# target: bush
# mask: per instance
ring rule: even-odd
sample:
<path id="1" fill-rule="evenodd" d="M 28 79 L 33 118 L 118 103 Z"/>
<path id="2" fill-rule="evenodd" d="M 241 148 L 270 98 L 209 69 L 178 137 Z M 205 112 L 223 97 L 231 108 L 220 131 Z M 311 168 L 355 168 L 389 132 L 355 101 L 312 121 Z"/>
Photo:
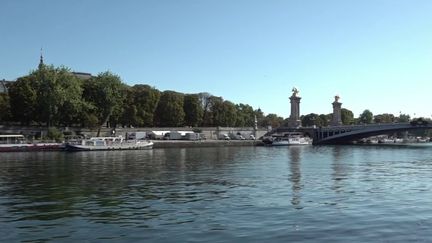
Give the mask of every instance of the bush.
<path id="1" fill-rule="evenodd" d="M 63 133 L 58 129 L 54 127 L 50 127 L 48 130 L 47 137 L 49 139 L 57 141 L 55 142 L 59 142 L 63 141 L 64 137 Z"/>

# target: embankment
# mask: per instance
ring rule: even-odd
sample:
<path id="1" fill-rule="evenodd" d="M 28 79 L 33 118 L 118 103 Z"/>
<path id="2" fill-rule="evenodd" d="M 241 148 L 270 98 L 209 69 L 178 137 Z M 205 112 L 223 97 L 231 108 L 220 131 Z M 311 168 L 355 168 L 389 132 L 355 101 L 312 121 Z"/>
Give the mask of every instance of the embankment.
<path id="1" fill-rule="evenodd" d="M 153 148 L 177 148 L 200 147 L 214 147 L 237 146 L 257 146 L 262 145 L 262 142 L 258 140 L 202 140 L 196 141 L 174 140 L 153 140 L 154 144 Z"/>

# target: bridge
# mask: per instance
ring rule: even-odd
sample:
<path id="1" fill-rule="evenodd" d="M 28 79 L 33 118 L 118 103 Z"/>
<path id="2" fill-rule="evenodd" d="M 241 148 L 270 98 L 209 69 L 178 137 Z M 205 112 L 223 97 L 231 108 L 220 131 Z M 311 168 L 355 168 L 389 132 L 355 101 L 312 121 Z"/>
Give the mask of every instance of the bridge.
<path id="1" fill-rule="evenodd" d="M 322 127 L 299 127 L 297 128 L 281 127 L 272 130 L 266 135 L 271 135 L 276 133 L 297 132 L 301 132 L 308 136 L 313 138 L 313 145 L 334 144 L 347 144 L 360 139 L 378 135 L 393 134 L 396 132 L 400 132 L 412 130 L 421 130 L 432 129 L 432 124 L 426 123 L 390 123 L 388 124 L 376 124 L 354 125 L 346 125 Z"/>

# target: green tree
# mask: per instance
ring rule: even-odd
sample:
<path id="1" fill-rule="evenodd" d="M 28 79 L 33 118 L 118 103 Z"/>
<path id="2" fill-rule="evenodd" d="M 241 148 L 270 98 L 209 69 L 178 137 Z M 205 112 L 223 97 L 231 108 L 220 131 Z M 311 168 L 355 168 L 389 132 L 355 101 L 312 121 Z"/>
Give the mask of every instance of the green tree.
<path id="1" fill-rule="evenodd" d="M 183 126 L 184 124 L 185 113 L 183 109 L 184 101 L 183 94 L 172 91 L 164 91 L 161 95 L 156 111 L 156 118 L 155 116 L 156 125 L 166 127 L 176 127 Z"/>
<path id="2" fill-rule="evenodd" d="M 1 93 L 0 96 L 0 122 L 4 122 L 12 120 L 11 119 L 12 114 L 11 116 L 10 102 L 9 95 L 6 93 Z"/>
<path id="3" fill-rule="evenodd" d="M 284 119 L 283 118 L 276 115 L 276 114 L 271 113 L 269 114 L 263 118 L 259 124 L 259 126 L 263 127 L 267 127 L 270 126 L 273 128 L 279 127 L 284 123 Z"/>
<path id="4" fill-rule="evenodd" d="M 393 123 L 395 120 L 395 118 L 393 114 L 384 113 L 384 114 L 375 115 L 374 118 L 374 122 L 377 123 Z"/>
<path id="5" fill-rule="evenodd" d="M 212 98 L 213 96 L 209 93 L 205 92 L 201 92 L 203 93 L 198 93 L 199 99 L 201 103 L 202 109 L 203 109 L 202 122 L 201 126 L 210 126 L 212 125 L 211 106 L 212 102 Z"/>
<path id="6" fill-rule="evenodd" d="M 367 110 L 364 110 L 362 114 L 360 114 L 359 118 L 359 122 L 363 124 L 371 124 L 373 120 L 373 114 L 370 110 L 366 109 Z"/>
<path id="7" fill-rule="evenodd" d="M 92 114 L 96 117 L 99 122 L 98 137 L 100 133 L 100 128 L 105 124 L 107 124 L 112 114 L 123 105 L 124 97 L 123 97 L 125 93 L 123 92 L 124 86 L 119 76 L 115 75 L 110 72 L 104 72 L 99 74 L 99 75 L 88 80 L 84 84 L 84 89 L 83 96 L 85 100 L 91 104 L 91 106 L 87 112 Z M 91 119 L 94 120 L 94 117 Z"/>
<path id="8" fill-rule="evenodd" d="M 229 101 L 224 101 L 222 97 L 217 97 L 213 96 L 208 100 L 210 100 L 209 104 L 210 110 L 209 114 L 212 119 L 211 120 L 211 125 L 214 126 L 235 126 L 235 125 L 237 118 L 237 110 L 235 104 Z"/>
<path id="9" fill-rule="evenodd" d="M 72 75 L 71 74 L 68 69 L 61 68 L 58 74 L 57 79 L 58 77 L 57 85 L 59 85 L 58 90 L 58 94 L 62 97 L 59 101 L 57 110 L 58 112 L 54 114 L 55 121 L 66 126 L 70 126 L 74 124 L 78 124 L 82 122 L 82 117 L 85 110 L 89 105 L 86 101 L 82 99 L 83 91 L 83 81 Z"/>
<path id="10" fill-rule="evenodd" d="M 306 127 L 313 126 L 322 126 L 323 122 L 321 119 L 320 115 L 313 113 L 312 113 L 302 116 L 301 117 L 302 126 Z"/>
<path id="11" fill-rule="evenodd" d="M 48 66 L 41 64 L 37 70 L 33 71 L 28 75 L 20 78 L 9 87 L 11 109 L 14 120 L 27 124 L 33 121 L 40 123 L 44 123 L 48 126 L 62 124 L 67 125 L 78 122 L 81 117 L 83 104 L 82 97 L 82 84 L 80 80 L 72 74 L 68 68 L 64 67 L 55 68 L 52 64 Z"/>
<path id="12" fill-rule="evenodd" d="M 349 125 L 354 123 L 354 115 L 352 111 L 344 108 L 342 108 L 341 111 L 341 116 L 342 124 L 345 125 Z"/>
<path id="13" fill-rule="evenodd" d="M 397 119 L 396 118 L 397 122 L 401 123 L 405 123 L 410 121 L 410 116 L 407 114 L 403 114 L 401 113 Z"/>
<path id="14" fill-rule="evenodd" d="M 184 107 L 183 107 L 185 114 L 185 125 L 190 126 L 196 127 L 202 123 L 203 115 L 204 111 L 198 94 L 186 94 L 184 97 Z"/>
<path id="15" fill-rule="evenodd" d="M 136 117 L 126 117 L 122 120 L 127 121 L 131 121 L 126 125 L 141 126 L 141 127 L 145 126 L 149 127 L 154 126 L 154 117 L 156 110 L 157 106 L 161 96 L 161 92 L 155 88 L 148 85 L 138 84 L 140 85 L 135 85 L 129 89 L 127 103 L 128 101 L 128 106 L 124 113 L 127 115 L 133 115 Z"/>
<path id="16" fill-rule="evenodd" d="M 223 115 L 223 108 L 224 110 L 223 103 L 223 98 L 221 97 L 211 96 L 210 98 L 209 96 L 209 101 L 208 108 L 209 106 L 209 111 L 206 118 L 209 119 L 211 119 L 209 124 L 212 126 L 224 126 L 222 125 Z"/>
<path id="17" fill-rule="evenodd" d="M 222 120 L 220 122 L 221 126 L 232 127 L 234 127 L 236 123 L 237 119 L 237 110 L 235 104 L 229 101 L 224 101 L 223 104 L 222 116 Z"/>
<path id="18" fill-rule="evenodd" d="M 256 113 L 253 109 L 253 107 L 249 105 L 240 103 L 241 104 L 236 105 L 237 115 L 236 121 L 236 125 L 235 126 L 239 127 L 243 127 L 247 126 L 248 127 L 252 127 L 254 126 Z"/>
<path id="19" fill-rule="evenodd" d="M 37 96 L 37 90 L 33 81 L 29 76 L 18 78 L 18 80 L 12 83 L 9 88 L 9 92 L 11 111 L 13 120 L 20 122 L 23 124 L 28 125 L 33 121 L 35 121 L 36 111 L 35 111 Z"/>
<path id="20" fill-rule="evenodd" d="M 332 118 L 332 114 L 320 114 L 319 117 L 321 122 L 321 126 L 328 126 Z"/>

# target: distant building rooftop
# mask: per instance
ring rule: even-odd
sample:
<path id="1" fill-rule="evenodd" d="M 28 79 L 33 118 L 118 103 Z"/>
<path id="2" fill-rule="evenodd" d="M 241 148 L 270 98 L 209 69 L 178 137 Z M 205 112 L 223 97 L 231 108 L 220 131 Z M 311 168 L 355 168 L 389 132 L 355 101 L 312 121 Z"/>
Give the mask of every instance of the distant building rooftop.
<path id="1" fill-rule="evenodd" d="M 86 80 L 91 78 L 92 77 L 91 73 L 77 72 L 72 72 L 72 74 L 81 79 Z"/>
<path id="2" fill-rule="evenodd" d="M 0 93 L 7 93 L 8 91 L 8 85 L 13 82 L 15 81 L 8 81 L 4 79 L 2 80 L 0 80 Z"/>

